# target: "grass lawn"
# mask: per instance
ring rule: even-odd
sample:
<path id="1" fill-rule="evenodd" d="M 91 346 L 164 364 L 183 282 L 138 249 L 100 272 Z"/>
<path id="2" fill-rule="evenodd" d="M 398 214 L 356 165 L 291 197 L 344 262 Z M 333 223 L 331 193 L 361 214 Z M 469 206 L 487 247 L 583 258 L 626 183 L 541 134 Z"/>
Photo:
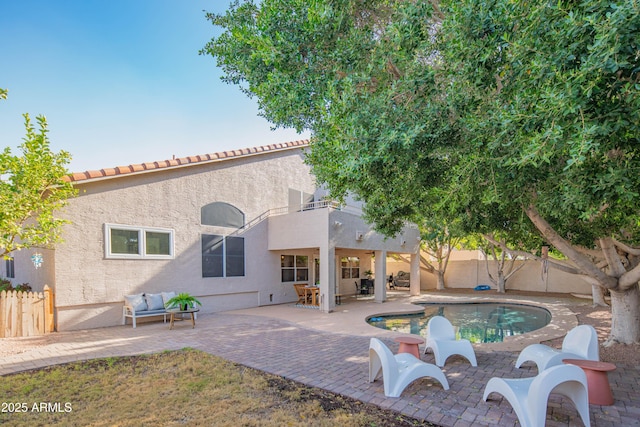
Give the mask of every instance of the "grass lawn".
<path id="1" fill-rule="evenodd" d="M 159 426 L 184 425 L 219 426 L 432 426 L 425 422 L 420 422 L 377 407 L 235 364 L 197 350 L 184 349 L 180 351 L 130 357 L 98 359 L 62 365 L 4 376 L 0 384 L 0 424 L 15 426 Z"/>

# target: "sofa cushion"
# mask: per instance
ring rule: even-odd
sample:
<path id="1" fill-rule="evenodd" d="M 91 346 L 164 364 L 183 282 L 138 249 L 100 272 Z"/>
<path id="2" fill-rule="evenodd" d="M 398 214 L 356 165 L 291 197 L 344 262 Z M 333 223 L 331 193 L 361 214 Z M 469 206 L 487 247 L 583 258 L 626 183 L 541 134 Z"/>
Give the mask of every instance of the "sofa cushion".
<path id="1" fill-rule="evenodd" d="M 172 298 L 176 296 L 176 293 L 172 291 L 173 292 L 163 292 L 161 293 L 163 302 L 163 306 L 166 307 L 167 302 Z"/>
<path id="2" fill-rule="evenodd" d="M 148 307 L 143 293 L 139 294 L 125 295 L 125 304 L 131 307 L 134 312 L 145 311 Z"/>
<path id="3" fill-rule="evenodd" d="M 163 298 L 161 294 L 151 294 L 147 293 L 146 295 L 145 293 L 145 299 L 147 304 L 148 310 L 160 310 L 164 309 L 164 305 Z"/>

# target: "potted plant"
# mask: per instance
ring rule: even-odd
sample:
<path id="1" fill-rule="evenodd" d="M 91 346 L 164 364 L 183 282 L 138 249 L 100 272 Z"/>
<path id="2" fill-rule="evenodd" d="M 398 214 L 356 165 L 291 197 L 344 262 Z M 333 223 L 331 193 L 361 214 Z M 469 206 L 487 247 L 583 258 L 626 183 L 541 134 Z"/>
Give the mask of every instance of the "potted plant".
<path id="1" fill-rule="evenodd" d="M 366 270 L 364 273 L 367 279 L 371 279 L 373 275 L 373 272 L 370 270 Z"/>
<path id="2" fill-rule="evenodd" d="M 165 305 L 166 309 L 177 308 L 183 311 L 190 309 L 195 307 L 195 304 L 202 305 L 200 301 L 195 298 L 188 293 L 180 293 L 168 300 Z"/>

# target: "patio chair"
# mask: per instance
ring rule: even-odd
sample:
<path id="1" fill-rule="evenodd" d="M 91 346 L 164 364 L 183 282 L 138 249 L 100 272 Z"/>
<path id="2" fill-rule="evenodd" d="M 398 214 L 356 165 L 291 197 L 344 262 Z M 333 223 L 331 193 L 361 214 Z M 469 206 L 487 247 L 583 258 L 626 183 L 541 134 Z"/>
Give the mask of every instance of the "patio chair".
<path id="1" fill-rule="evenodd" d="M 356 289 L 355 297 L 358 298 L 358 295 L 369 295 L 369 289 L 367 285 L 362 283 L 358 283 L 358 281 L 354 281 L 354 282 Z"/>
<path id="2" fill-rule="evenodd" d="M 571 400 L 576 408 L 585 426 L 590 427 L 588 392 L 586 375 L 581 368 L 571 365 L 557 365 L 541 372 L 535 377 L 519 379 L 505 379 L 497 377 L 491 378 L 485 387 L 483 399 L 486 402 L 489 395 L 494 392 L 503 395 L 514 409 L 520 423 L 524 427 L 544 427 L 546 421 L 548 398 L 551 393 L 559 394 Z"/>
<path id="3" fill-rule="evenodd" d="M 399 397 L 404 389 L 411 383 L 420 378 L 427 377 L 431 377 L 440 382 L 445 390 L 449 390 L 449 384 L 442 370 L 436 366 L 422 361 L 411 354 L 407 353 L 402 353 L 394 355 L 383 342 L 375 338 L 371 338 L 370 342 L 369 357 L 369 382 L 374 382 L 382 370 L 384 390 L 385 397 Z"/>
<path id="4" fill-rule="evenodd" d="M 297 294 L 298 300 L 295 304 L 301 304 L 306 305 L 311 301 L 308 301 L 307 295 L 304 288 L 307 285 L 303 284 L 295 284 L 293 285 Z"/>
<path id="5" fill-rule="evenodd" d="M 515 367 L 520 368 L 523 363 L 527 361 L 532 361 L 536 363 L 539 373 L 553 366 L 562 364 L 562 359 L 579 359 L 599 361 L 599 350 L 597 334 L 594 328 L 590 325 L 579 325 L 568 332 L 563 341 L 561 350 L 555 349 L 543 344 L 532 344 L 524 348 L 519 355 L 516 362 Z"/>
<path id="6" fill-rule="evenodd" d="M 456 339 L 454 328 L 450 322 L 443 316 L 434 316 L 429 321 L 427 325 L 427 338 L 424 353 L 426 354 L 430 347 L 434 354 L 437 367 L 443 367 L 447 359 L 453 355 L 460 355 L 466 358 L 470 362 L 473 367 L 477 367 L 477 362 L 474 350 L 469 340 L 463 339 Z"/>

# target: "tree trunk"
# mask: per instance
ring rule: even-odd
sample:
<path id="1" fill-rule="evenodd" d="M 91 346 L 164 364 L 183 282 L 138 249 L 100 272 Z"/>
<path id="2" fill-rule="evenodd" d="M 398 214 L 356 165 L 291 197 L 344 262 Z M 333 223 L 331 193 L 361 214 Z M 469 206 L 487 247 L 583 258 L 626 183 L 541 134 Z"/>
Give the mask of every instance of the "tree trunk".
<path id="1" fill-rule="evenodd" d="M 499 274 L 498 276 L 497 285 L 498 290 L 497 288 L 498 293 L 506 293 L 506 282 L 505 278 L 503 274 Z"/>
<path id="2" fill-rule="evenodd" d="M 604 288 L 598 285 L 592 285 L 592 292 L 593 306 L 596 307 L 596 306 L 603 307 L 608 307 L 608 305 L 605 300 L 604 297 Z"/>
<path id="3" fill-rule="evenodd" d="M 612 316 L 611 333 L 604 345 L 610 345 L 616 342 L 627 344 L 640 343 L 640 289 L 637 285 L 625 291 L 611 291 L 611 302 Z"/>
<path id="4" fill-rule="evenodd" d="M 436 289 L 439 290 L 443 290 L 445 289 L 445 285 L 444 272 L 439 270 L 438 270 L 436 274 L 437 280 L 437 284 Z"/>

